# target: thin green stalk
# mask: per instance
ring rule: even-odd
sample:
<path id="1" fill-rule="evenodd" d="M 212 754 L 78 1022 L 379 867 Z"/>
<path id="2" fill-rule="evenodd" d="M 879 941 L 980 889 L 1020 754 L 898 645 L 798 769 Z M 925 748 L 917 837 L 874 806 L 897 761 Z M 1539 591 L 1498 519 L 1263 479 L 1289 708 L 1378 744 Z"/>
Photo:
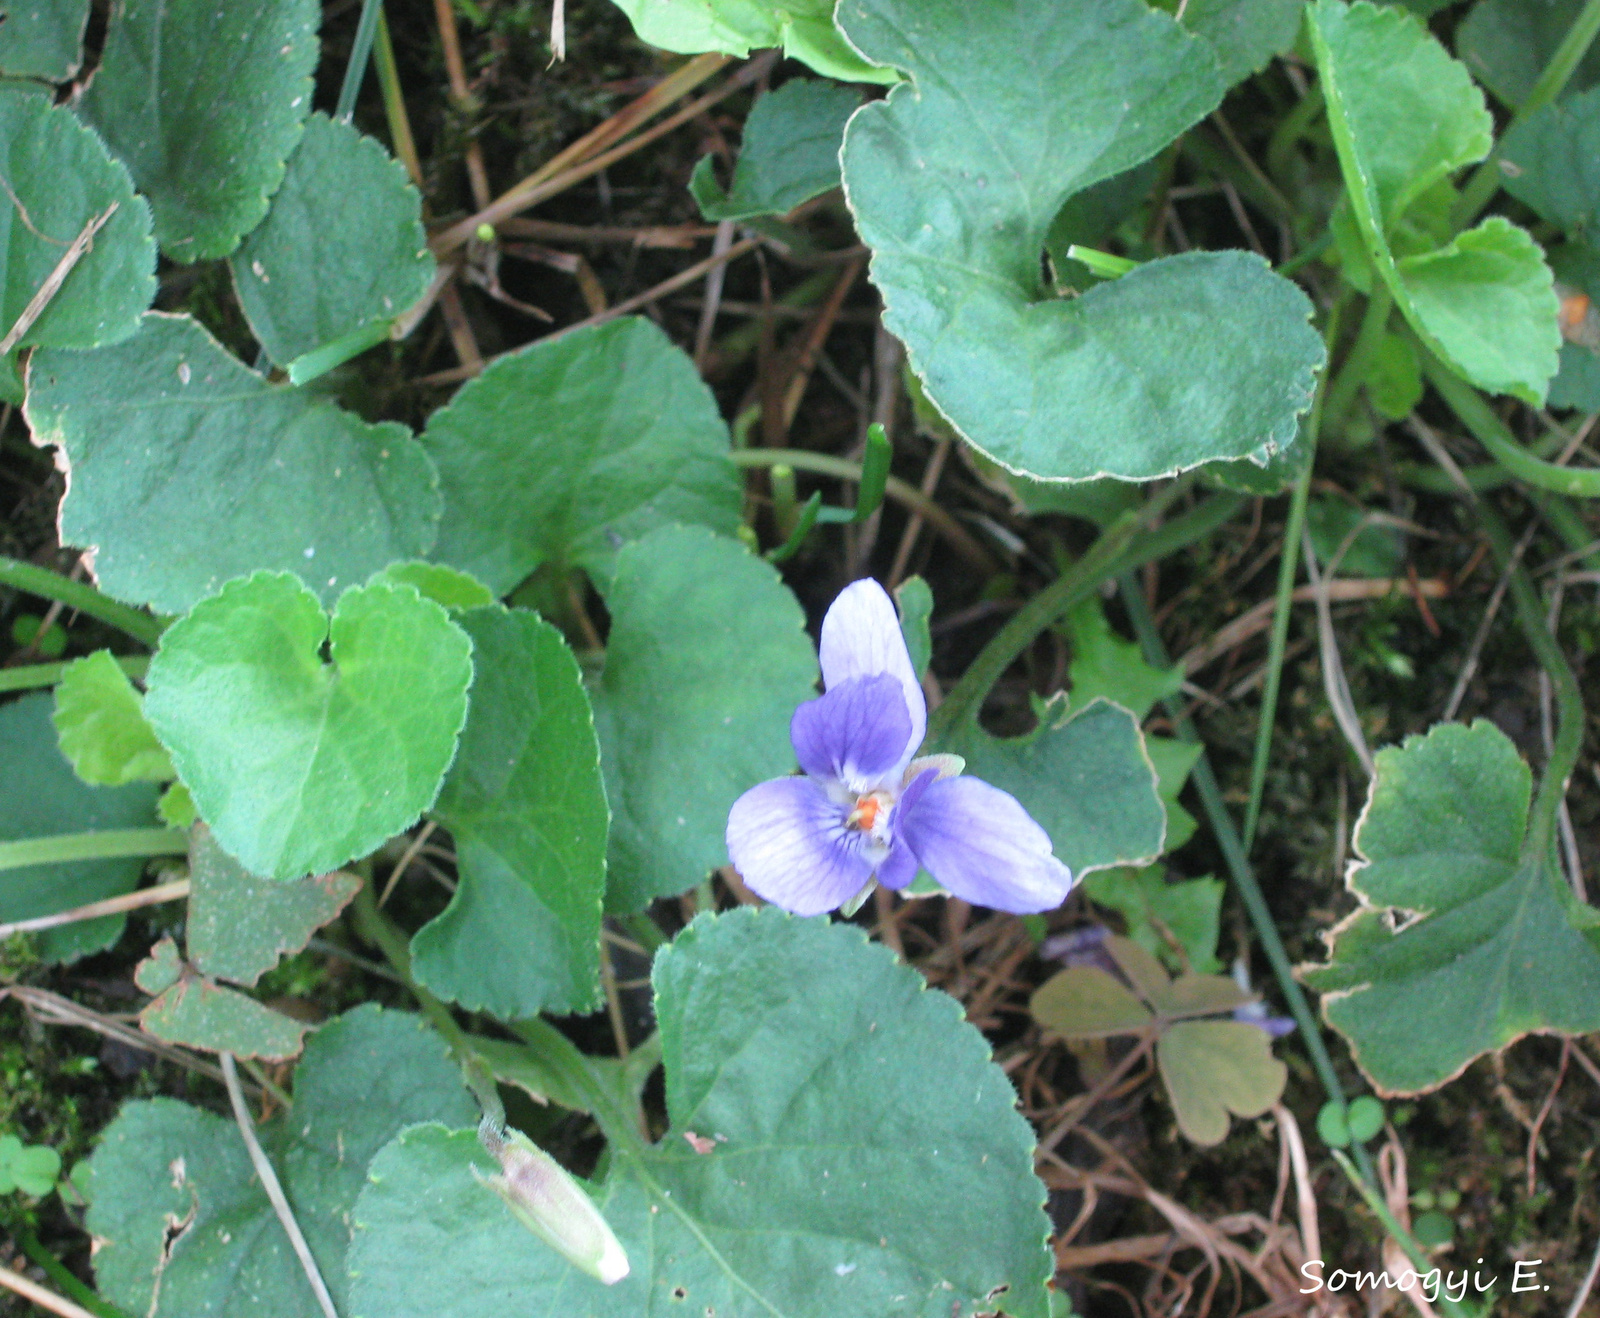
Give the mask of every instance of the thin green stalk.
<path id="1" fill-rule="evenodd" d="M 656 922 L 647 912 L 640 912 L 635 914 L 621 917 L 619 922 L 628 932 L 631 937 L 643 947 L 646 953 L 652 956 L 670 941 Z"/>
<path id="2" fill-rule="evenodd" d="M 104 1299 L 80 1279 L 45 1247 L 32 1230 L 20 1224 L 14 1228 L 15 1239 L 24 1253 L 47 1274 L 66 1295 L 101 1318 L 129 1318 L 124 1312 Z"/>
<path id="3" fill-rule="evenodd" d="M 370 867 L 361 867 L 365 881 L 352 903 L 351 913 L 357 932 L 378 948 L 448 1044 L 484 1115 L 500 1124 L 504 1123 L 504 1112 L 494 1079 L 466 1033 L 456 1022 L 449 1007 L 416 982 L 412 975 L 408 935 L 378 907 L 372 891 Z"/>
<path id="4" fill-rule="evenodd" d="M 1291 152 L 1325 107 L 1325 101 L 1320 84 L 1314 84 L 1284 117 L 1272 134 L 1266 153 L 1267 171 L 1281 184 L 1285 182 Z"/>
<path id="5" fill-rule="evenodd" d="M 1508 126 L 1508 132 L 1555 99 L 1565 87 L 1600 31 L 1600 0 L 1588 0 Z M 1476 169 L 1461 193 L 1452 217 L 1457 230 L 1470 226 L 1500 186 L 1499 145 Z"/>
<path id="6" fill-rule="evenodd" d="M 1333 245 L 1332 231 L 1324 230 L 1321 234 L 1292 256 L 1274 268 L 1276 274 L 1286 278 L 1320 257 Z"/>
<path id="7" fill-rule="evenodd" d="M 1082 557 L 1060 573 L 1056 580 L 1030 598 L 990 640 L 947 695 L 929 722 L 929 742 L 938 743 L 963 722 L 975 722 L 982 704 L 995 682 L 1041 633 L 1123 565 L 1121 559 L 1138 537 L 1192 484 L 1193 474 L 1177 479 L 1154 495 L 1141 509 L 1127 511 L 1102 532 Z"/>
<path id="8" fill-rule="evenodd" d="M 1529 815 L 1525 854 L 1544 858 L 1556 834 L 1559 809 L 1581 750 L 1585 718 L 1581 694 L 1576 676 L 1547 625 L 1543 607 L 1525 568 L 1514 560 L 1514 540 L 1502 520 L 1487 503 L 1478 502 L 1475 512 L 1502 570 L 1509 573 L 1509 587 L 1519 627 L 1550 678 L 1558 712 L 1558 728 Z"/>
<path id="9" fill-rule="evenodd" d="M 333 118 L 341 122 L 349 122 L 353 115 L 354 108 L 368 65 L 379 19 L 382 11 L 382 0 L 364 0 Z"/>
<path id="10" fill-rule="evenodd" d="M 1344 1102 L 1344 1093 L 1317 1024 L 1292 967 L 1204 750 L 1190 773 L 1204 811 L 1253 926 L 1330 1101 Z M 1124 605 L 1145 652 L 1146 660 L 1160 669 L 1171 663 L 1143 594 L 1131 577 L 1123 576 L 1121 583 Z M 1173 697 L 1165 703 L 1179 738 L 1194 745 L 1201 742 L 1179 699 Z"/>
<path id="11" fill-rule="evenodd" d="M 380 4 L 374 44 L 374 60 L 395 156 L 402 162 L 416 187 L 422 191 L 424 183 L 414 138 L 412 134 L 399 81 L 396 61 L 386 19 Z"/>
<path id="12" fill-rule="evenodd" d="M 1313 446 L 1313 453 L 1293 486 L 1280 562 L 1262 701 L 1259 713 L 1251 769 L 1248 800 L 1243 829 L 1243 845 L 1247 853 L 1252 847 L 1258 823 L 1271 747 L 1292 609 L 1292 598 L 1313 470 L 1316 421 L 1314 410 L 1305 441 Z"/>
<path id="13" fill-rule="evenodd" d="M 1386 283 L 1376 279 L 1356 339 L 1333 381 L 1325 390 L 1326 399 L 1323 410 L 1325 424 L 1336 434 L 1352 406 L 1357 392 L 1366 381 L 1375 354 L 1384 334 L 1393 306 L 1393 297 Z M 1337 329 L 1335 320 L 1330 319 L 1329 345 L 1331 350 Z"/>
<path id="14" fill-rule="evenodd" d="M 1533 485 L 1559 494 L 1600 499 L 1600 468 L 1572 468 L 1541 460 L 1522 445 L 1478 393 L 1424 349 L 1423 370 L 1428 380 L 1454 413 L 1496 460 L 1515 476 Z"/>
<path id="15" fill-rule="evenodd" d="M 1600 570 L 1600 547 L 1596 543 L 1596 537 L 1570 502 L 1546 491 L 1528 490 L 1527 497 L 1550 527 L 1566 545 L 1570 553 L 1581 555 L 1584 563 L 1590 570 Z"/>
<path id="16" fill-rule="evenodd" d="M 154 647 L 165 625 L 157 618 L 110 598 L 86 583 L 78 582 L 36 565 L 0 556 L 0 585 L 61 603 L 67 607 L 95 618 L 133 637 L 148 646 Z"/>
<path id="17" fill-rule="evenodd" d="M 69 660 L 42 664 L 21 666 L 13 668 L 0 668 L 0 693 L 54 686 L 61 680 L 66 670 L 76 660 Z M 143 678 L 148 666 L 148 658 L 144 656 L 118 657 L 116 662 L 129 677 L 137 680 Z"/>
<path id="18" fill-rule="evenodd" d="M 1392 1214 L 1382 1196 L 1371 1182 L 1359 1174 L 1343 1151 L 1335 1149 L 1330 1151 L 1353 1186 L 1393 1239 L 1399 1244 L 1419 1276 L 1426 1274 L 1436 1266 L 1416 1239 Z M 1441 1290 L 1437 1302 L 1444 1312 L 1457 1318 L 1473 1318 L 1480 1311 L 1453 1300 Z"/>
<path id="19" fill-rule="evenodd" d="M 143 828 L 118 830 L 100 830 L 0 842 L 0 872 L 44 864 L 120 858 L 187 854 L 189 845 L 189 835 L 182 830 L 163 828 Z"/>

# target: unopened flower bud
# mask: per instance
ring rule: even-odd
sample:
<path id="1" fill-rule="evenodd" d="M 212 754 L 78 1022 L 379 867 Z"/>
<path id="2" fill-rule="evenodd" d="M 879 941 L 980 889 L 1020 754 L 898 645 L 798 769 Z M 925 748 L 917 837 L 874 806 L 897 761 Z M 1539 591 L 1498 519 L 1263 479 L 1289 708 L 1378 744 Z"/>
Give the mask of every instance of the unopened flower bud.
<path id="1" fill-rule="evenodd" d="M 503 1173 L 486 1177 L 474 1168 L 475 1178 L 499 1195 L 522 1224 L 578 1268 L 609 1286 L 628 1276 L 630 1268 L 625 1252 L 589 1195 L 576 1180 L 549 1155 L 519 1131 L 502 1128 L 487 1119 L 479 1126 L 479 1138 L 486 1150 L 499 1161 Z"/>

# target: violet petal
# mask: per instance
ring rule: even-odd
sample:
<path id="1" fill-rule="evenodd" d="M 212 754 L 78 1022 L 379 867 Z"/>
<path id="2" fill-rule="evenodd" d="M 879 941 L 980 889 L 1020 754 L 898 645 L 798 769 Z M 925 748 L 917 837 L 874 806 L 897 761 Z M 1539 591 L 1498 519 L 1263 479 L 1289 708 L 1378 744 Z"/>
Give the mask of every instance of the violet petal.
<path id="1" fill-rule="evenodd" d="M 1013 796 L 980 780 L 964 776 L 933 780 L 907 810 L 904 799 L 895 821 L 897 838 L 906 842 L 942 888 L 975 904 L 1019 914 L 1052 910 L 1064 900 L 1073 883 L 1069 869 L 1052 855 L 1050 838 Z"/>
<path id="2" fill-rule="evenodd" d="M 911 733 L 906 761 L 919 749 L 926 733 L 926 703 L 900 629 L 897 612 L 891 598 L 876 581 L 866 577 L 851 584 L 838 594 L 824 618 L 820 634 L 819 657 L 825 688 L 830 689 L 852 678 L 887 674 L 900 681 L 911 720 Z"/>
<path id="3" fill-rule="evenodd" d="M 881 886 L 895 890 L 902 889 L 914 880 L 921 867 L 915 855 L 904 842 L 896 842 L 889 855 L 878 868 L 876 877 Z"/>
<path id="4" fill-rule="evenodd" d="M 831 687 L 823 697 L 800 704 L 791 719 L 791 739 L 801 768 L 811 776 L 838 780 L 860 795 L 884 784 L 886 776 L 899 771 L 912 729 L 899 682 L 889 674 L 852 678 Z"/>
<path id="5" fill-rule="evenodd" d="M 849 834 L 844 826 L 844 812 L 812 778 L 792 777 L 767 781 L 743 793 L 731 809 L 726 834 L 729 857 L 749 888 L 766 900 L 798 915 L 817 915 L 832 910 L 859 892 L 873 874 L 873 864 L 861 852 L 858 834 Z"/>

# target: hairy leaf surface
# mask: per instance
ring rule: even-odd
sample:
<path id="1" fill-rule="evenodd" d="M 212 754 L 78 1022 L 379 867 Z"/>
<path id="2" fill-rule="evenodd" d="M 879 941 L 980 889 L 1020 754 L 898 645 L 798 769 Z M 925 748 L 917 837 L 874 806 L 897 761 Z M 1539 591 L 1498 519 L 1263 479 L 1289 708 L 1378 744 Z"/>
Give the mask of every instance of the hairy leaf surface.
<path id="1" fill-rule="evenodd" d="M 1266 458 L 1292 440 L 1324 353 L 1303 294 L 1247 252 L 1191 253 L 1150 262 L 1077 298 L 1059 298 L 1042 283 L 1041 258 L 1052 222 L 1068 197 L 1145 160 L 1217 104 L 1225 83 L 1209 45 L 1137 0 L 999 0 L 976 9 L 957 0 L 842 0 L 837 19 L 853 43 L 870 57 L 906 70 L 912 80 L 859 111 L 850 122 L 842 155 L 846 191 L 885 303 L 885 324 L 901 338 L 930 398 L 969 442 L 1010 469 L 1045 478 L 1079 480 L 1106 474 L 1144 480 L 1221 458 Z"/>
<path id="2" fill-rule="evenodd" d="M 647 319 L 632 317 L 534 343 L 492 364 L 432 417 L 420 440 L 438 465 L 445 507 L 434 558 L 475 575 L 498 595 L 506 594 L 541 563 L 584 567 L 603 577 L 619 547 L 666 523 L 702 525 L 730 535 L 738 525 L 742 486 L 727 456 L 729 437 L 716 403 L 687 356 Z"/>
<path id="3" fill-rule="evenodd" d="M 1508 738 L 1493 725 L 1481 720 L 1469 726 L 1447 723 L 1378 753 L 1376 777 L 1353 840 L 1360 857 L 1345 881 L 1362 906 L 1328 934 L 1330 962 L 1301 970 L 1305 982 L 1324 993 L 1323 1015 L 1348 1041 L 1362 1070 L 1384 1094 L 1423 1093 L 1454 1077 L 1473 1059 L 1530 1032 L 1588 1033 L 1600 1028 L 1600 950 L 1578 926 L 1600 923 L 1600 915 L 1577 902 L 1551 856 L 1527 855 L 1524 836 L 1530 800 L 1530 771 Z"/>
<path id="4" fill-rule="evenodd" d="M 666 527 L 621 550 L 606 598 L 612 621 L 604 671 L 593 696 L 612 817 L 607 908 L 636 911 L 654 897 L 682 892 L 727 862 L 725 831 L 729 810 L 743 790 L 795 768 L 788 728 L 795 706 L 815 695 L 817 663 L 799 606 L 773 569 L 738 543 L 700 530 Z"/>
<path id="5" fill-rule="evenodd" d="M 92 354 L 40 351 L 30 363 L 27 415 L 35 443 L 59 446 L 71 474 L 60 514 L 64 541 L 92 549 L 99 583 L 108 594 L 168 612 L 181 613 L 234 577 L 262 569 L 292 570 L 329 605 L 347 588 L 396 560 L 421 557 L 433 546 L 440 506 L 436 472 L 410 432 L 398 423 L 369 424 L 311 391 L 269 384 L 230 354 L 189 317 L 150 313 L 133 339 Z"/>
<path id="6" fill-rule="evenodd" d="M 598 958 L 609 816 L 593 719 L 577 662 L 557 629 L 533 614 L 492 607 L 465 612 L 459 623 L 473 640 L 475 673 L 460 748 L 432 813 L 454 838 L 459 884 L 446 910 L 420 930 L 412 940 L 412 968 L 417 981 L 441 997 L 510 1020 L 594 1010 L 602 1004 Z"/>
<path id="7" fill-rule="evenodd" d="M 421 598 L 412 588 L 381 581 L 345 592 L 330 619 L 312 593 L 287 573 L 262 573 L 231 583 L 167 630 L 150 665 L 145 711 L 218 843 L 253 873 L 286 880 L 328 871 L 365 854 L 412 823 L 434 802 L 466 716 L 472 643 L 441 606 Z"/>
<path id="8" fill-rule="evenodd" d="M 167 1098 L 126 1103 L 94 1151 L 89 1229 L 100 1243 L 92 1260 L 101 1293 L 125 1311 L 157 1318 L 281 1318 L 319 1313 L 307 1279 L 255 1173 L 234 1121 Z M 401 1128 L 419 1121 L 469 1122 L 475 1112 L 441 1040 L 415 1016 L 366 1005 L 339 1017 L 312 1035 L 295 1075 L 293 1112 L 278 1116 L 257 1131 L 325 1281 L 345 1313 L 345 1255 L 350 1237 L 349 1218 L 373 1154 Z M 163 1257 L 170 1232 L 170 1257 Z"/>
<path id="9" fill-rule="evenodd" d="M 521 1228 L 470 1170 L 494 1170 L 471 1132 L 424 1125 L 404 1133 L 379 1155 L 354 1214 L 355 1238 L 349 1255 L 351 1311 L 394 1318 L 493 1318 L 515 1305 L 582 1318 L 628 1318 L 676 1309 L 726 1318 L 960 1318 L 1001 1308 L 1018 1318 L 1042 1318 L 1048 1311 L 1043 1190 L 1032 1174 L 1032 1131 L 1014 1109 L 1015 1092 L 955 1003 L 853 929 L 766 908 L 700 918 L 657 958 L 654 975 L 671 1129 L 658 1146 L 615 1145 L 598 1202 L 629 1256 L 632 1274 L 611 1288 L 590 1280 Z"/>
<path id="10" fill-rule="evenodd" d="M 99 68 L 77 108 L 125 163 L 154 211 L 156 237 L 167 256 L 182 263 L 224 256 L 263 218 L 311 107 L 320 7 L 312 0 L 172 0 L 125 0 L 114 7 Z"/>

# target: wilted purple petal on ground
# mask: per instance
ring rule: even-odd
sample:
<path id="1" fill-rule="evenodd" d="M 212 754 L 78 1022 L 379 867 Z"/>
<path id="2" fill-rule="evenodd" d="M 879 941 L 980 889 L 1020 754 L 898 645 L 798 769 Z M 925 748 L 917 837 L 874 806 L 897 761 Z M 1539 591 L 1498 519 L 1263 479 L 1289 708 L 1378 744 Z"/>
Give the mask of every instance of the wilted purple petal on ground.
<path id="1" fill-rule="evenodd" d="M 926 704 L 901 633 L 896 609 L 890 597 L 876 581 L 865 577 L 842 590 L 824 617 L 820 636 L 819 657 L 825 688 L 830 689 L 853 678 L 887 673 L 900 681 L 911 720 L 911 735 L 906 760 L 919 748 L 926 733 Z"/>
<path id="2" fill-rule="evenodd" d="M 844 826 L 844 811 L 814 779 L 793 776 L 761 783 L 743 794 L 731 809 L 726 834 L 729 857 L 750 890 L 767 900 L 798 915 L 816 915 L 834 909 L 858 893 L 872 875 L 872 864 L 860 853 L 859 834 L 849 835 Z"/>
<path id="3" fill-rule="evenodd" d="M 903 763 L 912 728 L 899 681 L 889 674 L 849 679 L 831 687 L 823 697 L 800 704 L 791 719 L 791 738 L 800 766 L 808 775 L 840 781 L 857 794 L 876 788 Z"/>
<path id="4" fill-rule="evenodd" d="M 1049 836 L 1010 794 L 972 777 L 948 777 L 931 782 L 909 810 L 904 809 L 895 816 L 897 838 L 906 842 L 940 886 L 969 902 L 1016 914 L 1052 910 L 1064 900 L 1073 882 L 1069 869 L 1052 855 Z"/>

